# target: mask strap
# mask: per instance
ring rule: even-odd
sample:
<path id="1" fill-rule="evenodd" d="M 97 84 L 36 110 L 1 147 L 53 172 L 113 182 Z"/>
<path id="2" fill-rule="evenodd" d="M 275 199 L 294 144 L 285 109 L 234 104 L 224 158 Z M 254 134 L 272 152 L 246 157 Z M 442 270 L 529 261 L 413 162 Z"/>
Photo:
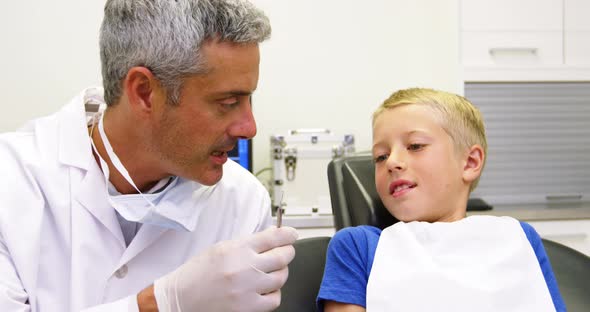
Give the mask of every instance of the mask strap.
<path id="1" fill-rule="evenodd" d="M 104 130 L 104 113 L 102 113 L 98 122 L 98 127 L 99 133 L 103 142 L 105 149 L 115 168 L 126 180 L 151 206 L 155 208 L 155 206 L 137 187 L 130 176 L 128 172 L 121 162 L 117 155 L 115 153 L 108 139 Z M 91 138 L 92 145 L 100 160 L 103 167 L 104 172 L 108 181 L 109 175 L 109 171 L 108 166 L 102 158 L 98 152 L 96 146 Z M 91 135 L 92 133 L 93 127 L 91 130 Z"/>
<path id="2" fill-rule="evenodd" d="M 101 168 L 104 174 L 106 181 L 107 183 L 108 181 L 108 177 L 110 176 L 110 172 L 108 166 L 99 153 L 97 148 L 92 138 L 93 133 L 95 126 L 99 121 L 100 119 L 99 117 L 100 113 L 96 113 L 92 118 L 92 122 L 90 130 L 90 137 L 91 145 L 93 149 L 94 152 L 98 157 L 101 164 Z"/>

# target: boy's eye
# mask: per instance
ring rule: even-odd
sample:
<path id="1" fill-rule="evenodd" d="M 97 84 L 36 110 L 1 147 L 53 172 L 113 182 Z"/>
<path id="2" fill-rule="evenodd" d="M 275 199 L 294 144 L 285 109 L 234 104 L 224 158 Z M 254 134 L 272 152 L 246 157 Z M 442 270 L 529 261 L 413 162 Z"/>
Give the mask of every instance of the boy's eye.
<path id="1" fill-rule="evenodd" d="M 421 149 L 426 145 L 422 144 L 420 144 L 414 143 L 416 144 L 412 144 L 408 145 L 407 149 L 410 151 L 416 151 Z"/>
<path id="2" fill-rule="evenodd" d="M 380 155 L 374 158 L 374 162 L 377 163 L 387 160 L 388 156 L 387 154 L 383 154 L 385 155 Z"/>

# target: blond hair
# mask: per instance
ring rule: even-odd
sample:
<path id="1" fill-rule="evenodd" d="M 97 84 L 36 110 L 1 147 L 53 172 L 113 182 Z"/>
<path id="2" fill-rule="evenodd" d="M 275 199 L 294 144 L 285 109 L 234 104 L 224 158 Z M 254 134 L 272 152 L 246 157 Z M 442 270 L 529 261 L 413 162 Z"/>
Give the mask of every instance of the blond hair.
<path id="1" fill-rule="evenodd" d="M 479 110 L 470 102 L 464 97 L 451 93 L 425 88 L 412 88 L 401 90 L 394 93 L 380 105 L 373 114 L 373 126 L 377 117 L 386 110 L 392 109 L 400 106 L 413 104 L 430 106 L 437 115 L 442 128 L 446 131 L 453 141 L 457 151 L 462 151 L 477 144 L 483 148 L 484 152 L 484 156 L 487 155 L 487 143 L 483 119 Z M 479 177 L 470 185 L 470 192 L 478 185 Z M 482 166 L 482 171 L 485 164 L 485 157 Z"/>

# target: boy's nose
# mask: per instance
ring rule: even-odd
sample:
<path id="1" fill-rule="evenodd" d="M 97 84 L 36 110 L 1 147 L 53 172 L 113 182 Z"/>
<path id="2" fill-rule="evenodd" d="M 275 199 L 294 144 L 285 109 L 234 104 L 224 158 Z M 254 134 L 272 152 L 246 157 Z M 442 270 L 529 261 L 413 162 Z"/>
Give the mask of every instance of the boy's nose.
<path id="1" fill-rule="evenodd" d="M 402 154 L 403 153 L 391 153 L 388 158 L 386 163 L 387 167 L 390 172 L 404 170 L 406 167 L 406 163 Z"/>

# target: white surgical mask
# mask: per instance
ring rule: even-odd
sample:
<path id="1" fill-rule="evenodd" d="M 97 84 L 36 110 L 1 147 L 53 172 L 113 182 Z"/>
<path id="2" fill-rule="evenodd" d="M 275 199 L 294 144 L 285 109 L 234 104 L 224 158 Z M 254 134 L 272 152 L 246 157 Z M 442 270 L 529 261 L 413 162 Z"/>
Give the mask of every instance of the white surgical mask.
<path id="1" fill-rule="evenodd" d="M 196 208 L 196 203 L 200 197 L 212 191 L 212 187 L 207 187 L 195 182 L 174 176 L 164 189 L 154 194 L 143 194 L 137 187 L 111 146 L 104 130 L 104 114 L 101 114 L 98 123 L 98 129 L 106 151 L 114 166 L 130 185 L 135 188 L 138 194 L 131 194 L 111 195 L 108 191 L 109 179 L 110 175 L 108 165 L 100 155 L 93 141 L 91 140 L 93 148 L 99 158 L 106 185 L 106 195 L 109 202 L 122 217 L 129 221 L 160 226 L 171 229 L 191 231 L 195 229 L 199 214 Z"/>

